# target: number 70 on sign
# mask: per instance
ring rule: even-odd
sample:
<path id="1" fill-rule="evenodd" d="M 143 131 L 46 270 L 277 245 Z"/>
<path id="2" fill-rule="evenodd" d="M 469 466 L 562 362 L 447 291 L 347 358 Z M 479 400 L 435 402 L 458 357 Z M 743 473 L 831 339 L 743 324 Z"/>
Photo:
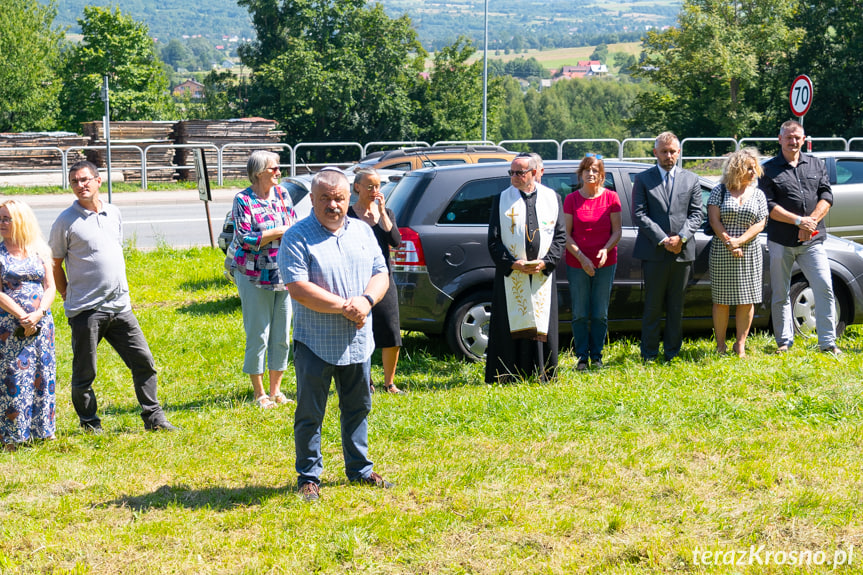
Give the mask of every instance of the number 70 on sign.
<path id="1" fill-rule="evenodd" d="M 805 75 L 800 75 L 792 82 L 790 94 L 790 106 L 793 114 L 801 118 L 807 113 L 811 105 L 813 97 L 813 92 L 812 83 L 809 77 Z"/>

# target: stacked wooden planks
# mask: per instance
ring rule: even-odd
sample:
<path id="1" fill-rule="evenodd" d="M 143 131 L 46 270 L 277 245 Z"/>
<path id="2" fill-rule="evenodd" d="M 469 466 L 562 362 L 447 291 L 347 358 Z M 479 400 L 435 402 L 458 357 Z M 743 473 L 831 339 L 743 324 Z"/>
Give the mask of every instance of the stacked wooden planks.
<path id="1" fill-rule="evenodd" d="M 138 150 L 117 148 L 126 145 L 133 145 L 142 149 L 155 144 L 173 144 L 172 138 L 175 121 L 112 121 L 110 125 L 112 170 L 123 170 L 125 181 L 139 182 L 141 178 L 141 154 Z M 146 157 L 148 169 L 147 174 L 148 182 L 170 182 L 176 179 L 175 152 L 174 148 L 158 148 L 149 151 Z M 102 121 L 82 123 L 84 135 L 89 138 L 91 146 L 105 146 L 104 130 Z M 87 150 L 87 158 L 101 168 L 106 166 L 106 150 Z"/>
<path id="2" fill-rule="evenodd" d="M 185 120 L 176 123 L 174 137 L 177 144 L 214 144 L 218 147 L 228 144 L 279 144 L 285 132 L 276 131 L 276 121 L 262 118 L 242 118 L 226 120 Z M 223 150 L 223 178 L 246 178 L 246 164 L 249 154 L 255 149 L 264 149 L 278 153 L 282 150 L 279 146 L 253 147 L 231 147 Z M 215 150 L 205 148 L 205 155 L 210 178 L 217 177 L 217 159 Z M 193 165 L 194 161 L 190 150 L 181 148 L 177 152 L 177 166 Z M 193 179 L 195 170 L 180 168 L 180 179 Z M 286 157 L 282 157 L 285 164 L 290 160 Z"/>
<path id="3" fill-rule="evenodd" d="M 22 175 L 31 174 L 37 171 L 53 171 L 62 172 L 62 166 L 61 153 L 55 150 L 25 149 L 43 147 L 58 147 L 64 150 L 73 147 L 88 146 L 88 139 L 77 134 L 69 132 L 27 132 L 25 133 L 0 133 L 0 173 L 8 175 Z M 68 166 L 84 158 L 84 154 L 79 150 L 74 150 L 68 154 Z M 24 149 L 9 149 L 7 148 L 26 148 Z"/>

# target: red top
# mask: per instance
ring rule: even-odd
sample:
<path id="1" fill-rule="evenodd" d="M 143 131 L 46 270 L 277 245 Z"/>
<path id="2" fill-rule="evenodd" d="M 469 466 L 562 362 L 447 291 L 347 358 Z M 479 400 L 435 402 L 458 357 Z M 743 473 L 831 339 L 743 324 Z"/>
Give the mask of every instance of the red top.
<path id="1" fill-rule="evenodd" d="M 599 250 L 603 248 L 612 234 L 611 214 L 621 212 L 621 204 L 618 196 L 614 190 L 604 189 L 602 193 L 591 199 L 587 199 L 577 189 L 566 196 L 563 206 L 564 213 L 572 215 L 572 237 L 578 247 L 594 264 L 598 265 L 597 255 Z M 608 252 L 605 266 L 617 263 L 617 245 Z M 582 267 L 578 260 L 567 250 L 566 255 L 566 264 L 577 269 Z"/>

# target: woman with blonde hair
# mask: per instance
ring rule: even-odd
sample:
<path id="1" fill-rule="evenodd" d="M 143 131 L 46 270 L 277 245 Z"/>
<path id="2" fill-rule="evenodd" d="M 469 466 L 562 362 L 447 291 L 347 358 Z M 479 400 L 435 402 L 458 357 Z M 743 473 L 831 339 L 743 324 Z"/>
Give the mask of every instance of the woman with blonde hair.
<path id="1" fill-rule="evenodd" d="M 758 187 L 757 180 L 762 174 L 758 151 L 753 148 L 744 148 L 730 155 L 725 165 L 720 184 L 713 189 L 708 200 L 708 215 L 710 224 L 715 234 L 710 253 L 710 270 L 713 305 L 713 320 L 718 354 L 727 353 L 726 336 L 731 306 L 735 306 L 736 340 L 733 346 L 734 353 L 741 357 L 745 357 L 745 344 L 754 315 L 754 304 L 762 302 L 763 270 L 762 249 L 757 237 L 766 225 L 768 210 L 765 195 Z"/>
<path id="2" fill-rule="evenodd" d="M 0 203 L 0 283 L 3 287 L 0 291 L 0 440 L 6 450 L 14 451 L 20 443 L 32 439 L 53 439 L 55 431 L 55 383 L 54 326 L 50 310 L 56 293 L 50 251 L 41 234 L 35 215 L 27 205 L 14 199 Z"/>

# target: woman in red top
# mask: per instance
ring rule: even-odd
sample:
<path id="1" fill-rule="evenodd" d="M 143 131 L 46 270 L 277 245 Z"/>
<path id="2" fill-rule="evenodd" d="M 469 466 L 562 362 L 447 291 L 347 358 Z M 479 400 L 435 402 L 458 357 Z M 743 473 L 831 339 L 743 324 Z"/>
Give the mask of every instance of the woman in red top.
<path id="1" fill-rule="evenodd" d="M 577 371 L 585 371 L 588 367 L 588 359 L 595 368 L 602 368 L 602 351 L 607 332 L 608 309 L 617 260 L 617 246 L 622 234 L 620 201 L 615 191 L 604 188 L 605 174 L 604 164 L 600 155 L 588 154 L 580 163 L 577 174 L 582 184 L 581 188 L 569 194 L 564 200 L 564 215 L 567 235 L 566 252 L 567 274 L 571 298 L 573 343 L 578 360 Z"/>

